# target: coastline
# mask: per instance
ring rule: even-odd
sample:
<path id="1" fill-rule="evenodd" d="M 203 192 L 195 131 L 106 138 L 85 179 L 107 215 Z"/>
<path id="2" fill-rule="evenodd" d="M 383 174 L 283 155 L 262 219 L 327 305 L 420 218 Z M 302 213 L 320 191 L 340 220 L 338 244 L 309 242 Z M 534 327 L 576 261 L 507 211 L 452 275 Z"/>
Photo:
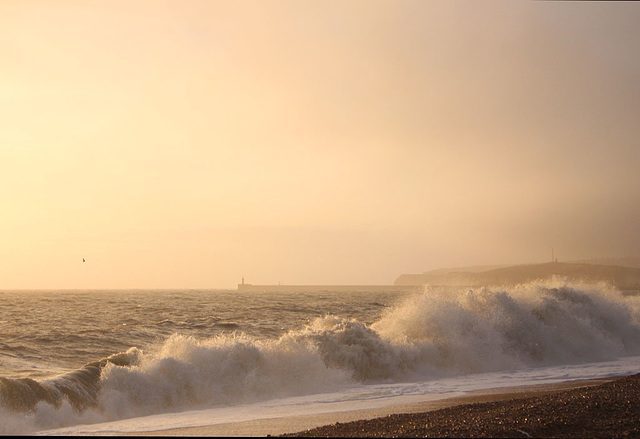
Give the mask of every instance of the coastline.
<path id="1" fill-rule="evenodd" d="M 523 401 L 533 398 L 551 398 L 569 392 L 581 392 L 586 395 L 600 387 L 623 381 L 628 377 L 614 377 L 597 379 L 570 381 L 558 383 L 492 389 L 470 392 L 466 395 L 433 401 L 400 405 L 393 405 L 372 409 L 257 420 L 243 422 L 132 433 L 126 436 L 149 436 L 236 437 L 245 436 L 254 437 L 277 436 L 281 435 L 290 437 L 311 436 L 345 436 L 360 437 L 364 436 L 375 437 L 408 436 L 407 432 L 391 433 L 404 424 L 402 417 L 424 417 L 428 414 L 438 413 L 444 410 L 463 410 L 471 405 L 475 407 L 496 404 L 512 404 L 517 401 Z M 387 427 L 387 435 L 379 425 L 382 421 Z M 640 382 L 639 376 L 632 376 L 633 382 Z M 352 434 L 354 428 L 357 428 L 356 435 Z"/>

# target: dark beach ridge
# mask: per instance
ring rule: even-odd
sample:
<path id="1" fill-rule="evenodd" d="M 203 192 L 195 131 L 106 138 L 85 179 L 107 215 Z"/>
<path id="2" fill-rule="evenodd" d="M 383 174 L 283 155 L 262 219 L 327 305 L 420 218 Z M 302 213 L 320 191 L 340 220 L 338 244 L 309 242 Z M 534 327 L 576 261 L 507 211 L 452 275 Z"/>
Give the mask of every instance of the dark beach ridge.
<path id="1" fill-rule="evenodd" d="M 422 413 L 394 414 L 374 419 L 332 424 L 295 433 L 285 434 L 280 437 L 586 437 L 640 437 L 640 373 L 589 385 L 532 396 L 525 394 L 517 394 L 505 400 L 464 404 Z"/>

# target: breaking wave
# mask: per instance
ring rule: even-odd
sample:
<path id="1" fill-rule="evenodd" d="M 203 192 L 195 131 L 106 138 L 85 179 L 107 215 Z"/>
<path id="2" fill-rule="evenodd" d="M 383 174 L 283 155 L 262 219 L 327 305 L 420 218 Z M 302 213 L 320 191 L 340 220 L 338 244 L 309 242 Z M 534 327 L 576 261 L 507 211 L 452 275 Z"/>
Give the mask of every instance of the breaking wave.
<path id="1" fill-rule="evenodd" d="M 329 315 L 314 320 L 304 327 L 287 333 L 276 340 L 259 340 L 240 334 L 201 339 L 175 334 L 156 346 L 145 349 L 133 348 L 49 380 L 0 379 L 0 433 L 30 432 L 84 423 L 95 423 L 165 412 L 230 405 L 289 396 L 335 391 L 362 383 L 422 380 L 473 373 L 606 360 L 640 354 L 640 298 L 625 295 L 610 286 L 578 284 L 557 280 L 530 283 L 508 288 L 429 288 L 388 309 L 377 322 L 370 325 Z"/>

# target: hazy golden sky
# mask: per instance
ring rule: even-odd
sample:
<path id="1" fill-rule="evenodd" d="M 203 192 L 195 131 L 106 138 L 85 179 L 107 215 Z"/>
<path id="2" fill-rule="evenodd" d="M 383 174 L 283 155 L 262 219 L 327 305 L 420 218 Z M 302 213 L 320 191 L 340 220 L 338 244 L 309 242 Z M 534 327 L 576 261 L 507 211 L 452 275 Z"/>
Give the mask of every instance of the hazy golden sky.
<path id="1" fill-rule="evenodd" d="M 288 283 L 391 284 L 399 274 L 456 266 L 548 261 L 553 247 L 560 260 L 606 256 L 640 256 L 640 2 L 323 0 L 231 1 L 2 0 L 0 6 L 0 288 L 230 288 L 244 278 L 251 283 Z"/>

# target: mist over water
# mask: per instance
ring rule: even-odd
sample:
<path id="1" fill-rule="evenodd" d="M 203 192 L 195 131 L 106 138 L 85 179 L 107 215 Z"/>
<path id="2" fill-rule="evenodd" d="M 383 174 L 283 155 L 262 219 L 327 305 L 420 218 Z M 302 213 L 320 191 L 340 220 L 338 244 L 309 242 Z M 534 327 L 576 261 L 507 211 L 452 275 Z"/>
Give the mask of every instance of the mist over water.
<path id="1" fill-rule="evenodd" d="M 557 279 L 545 282 L 535 282 L 507 288 L 427 288 L 419 294 L 338 294 L 334 293 L 254 295 L 181 293 L 180 300 L 195 304 L 200 311 L 173 310 L 184 319 L 170 318 L 135 324 L 155 333 L 141 344 L 59 375 L 41 378 L 11 376 L 0 381 L 0 433 L 37 431 L 82 423 L 93 423 L 189 409 L 219 407 L 297 395 L 340 391 L 359 385 L 427 380 L 486 372 L 611 360 L 620 357 L 640 355 L 640 296 L 626 295 L 610 286 L 571 283 Z M 146 306 L 159 297 L 148 295 L 135 306 Z M 108 344 L 115 334 L 105 331 Z"/>

